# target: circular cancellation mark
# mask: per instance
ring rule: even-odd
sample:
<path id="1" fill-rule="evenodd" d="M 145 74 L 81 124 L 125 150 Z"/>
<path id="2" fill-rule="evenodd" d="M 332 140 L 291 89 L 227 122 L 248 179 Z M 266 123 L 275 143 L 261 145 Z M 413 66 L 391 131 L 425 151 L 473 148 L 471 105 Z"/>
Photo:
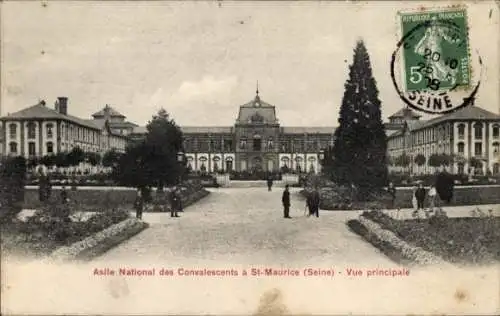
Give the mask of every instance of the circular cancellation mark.
<path id="1" fill-rule="evenodd" d="M 422 112 L 430 114 L 448 114 L 471 104 L 477 94 L 483 69 L 481 57 L 476 53 L 477 59 L 474 59 L 474 65 L 470 61 L 470 56 L 466 47 L 467 55 L 459 61 L 453 54 L 446 54 L 451 51 L 455 52 L 458 50 L 450 50 L 454 44 L 466 42 L 466 34 L 462 29 L 450 20 L 439 20 L 433 19 L 419 23 L 408 31 L 398 43 L 391 59 L 391 78 L 396 90 L 403 102 L 413 109 Z M 411 50 L 412 55 L 421 57 L 410 62 L 414 65 L 406 65 L 408 54 L 405 54 L 405 50 Z M 396 68 L 401 69 L 401 75 L 398 82 L 395 73 Z M 439 49 L 440 45 L 448 45 L 448 50 Z M 480 69 L 479 74 L 472 71 L 474 69 Z M 457 78 L 457 74 L 461 75 L 464 78 Z"/>

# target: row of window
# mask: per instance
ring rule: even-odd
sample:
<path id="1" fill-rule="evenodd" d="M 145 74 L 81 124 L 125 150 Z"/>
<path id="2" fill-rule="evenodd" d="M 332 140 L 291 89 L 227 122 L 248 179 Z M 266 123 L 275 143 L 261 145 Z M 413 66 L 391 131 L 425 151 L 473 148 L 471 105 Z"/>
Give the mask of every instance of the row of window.
<path id="1" fill-rule="evenodd" d="M 474 145 L 474 155 L 477 156 L 481 156 L 483 151 L 483 147 L 481 142 L 476 142 Z M 500 150 L 500 143 L 495 141 L 492 145 L 493 149 L 493 156 L 497 156 Z M 457 151 L 460 155 L 465 153 L 465 145 L 462 141 L 457 144 Z"/>
<path id="2" fill-rule="evenodd" d="M 400 137 L 392 139 L 389 143 L 391 147 L 403 147 L 405 143 L 411 140 L 412 144 L 418 145 L 436 141 L 450 139 L 451 137 L 448 126 L 448 124 L 437 129 L 428 129 L 416 132 L 411 135 L 409 139 L 404 139 L 404 137 Z M 474 139 L 479 140 L 483 140 L 483 133 L 484 125 L 481 123 L 475 123 L 473 126 Z M 492 128 L 492 139 L 500 138 L 500 124 L 495 124 Z M 462 123 L 458 125 L 458 139 L 464 139 L 465 135 L 466 125 Z M 409 142 L 406 146 L 412 146 Z"/>
<path id="3" fill-rule="evenodd" d="M 71 138 L 80 140 L 94 144 L 98 144 L 99 140 L 99 136 L 97 132 L 92 130 L 79 127 L 74 127 L 70 124 L 69 131 L 65 125 L 61 125 L 61 135 L 62 139 L 68 140 L 68 138 L 71 134 Z M 33 122 L 29 122 L 27 125 L 27 139 L 36 139 L 37 129 L 37 125 Z M 9 137 L 12 139 L 16 139 L 18 134 L 18 125 L 14 123 L 9 125 Z M 54 124 L 48 123 L 46 126 L 46 138 L 48 139 L 53 138 L 54 134 Z"/>
<path id="4" fill-rule="evenodd" d="M 194 152 L 199 151 L 203 152 L 210 151 L 219 151 L 223 150 L 229 152 L 234 151 L 233 142 L 229 139 L 220 141 L 214 140 L 203 141 L 195 142 L 189 138 L 184 141 L 184 146 L 185 150 Z M 301 140 L 294 140 L 292 141 L 283 141 L 279 144 L 282 152 L 301 152 L 305 150 L 308 151 L 318 151 L 322 148 L 328 147 L 329 142 L 327 141 L 310 140 L 305 143 Z M 254 151 L 269 150 L 274 150 L 276 145 L 274 142 L 272 136 L 265 141 L 259 138 L 255 138 L 249 141 L 245 138 L 240 139 L 238 146 L 241 150 L 249 149 Z"/>
<path id="5" fill-rule="evenodd" d="M 28 145 L 28 155 L 30 156 L 34 156 L 37 154 L 36 151 L 36 143 L 34 142 L 29 142 Z M 18 154 L 18 144 L 15 142 L 10 142 L 9 145 L 9 152 L 12 154 Z M 52 142 L 47 142 L 46 145 L 46 152 L 49 154 L 54 153 L 54 143 Z"/>
<path id="6" fill-rule="evenodd" d="M 474 133 L 474 138 L 478 140 L 482 139 L 483 135 L 483 124 L 479 123 L 477 123 L 473 125 Z M 463 139 L 465 137 L 465 133 L 466 125 L 462 123 L 458 125 L 458 137 L 459 139 Z M 496 124 L 492 126 L 492 137 L 495 138 L 499 138 L 500 136 L 500 125 Z"/>

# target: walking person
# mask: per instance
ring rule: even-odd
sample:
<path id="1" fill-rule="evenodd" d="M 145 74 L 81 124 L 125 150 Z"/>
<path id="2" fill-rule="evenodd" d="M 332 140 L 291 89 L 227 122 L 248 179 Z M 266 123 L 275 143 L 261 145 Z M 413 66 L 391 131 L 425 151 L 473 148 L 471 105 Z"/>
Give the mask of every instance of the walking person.
<path id="1" fill-rule="evenodd" d="M 390 195 L 391 199 L 391 201 L 390 208 L 393 209 L 395 208 L 396 190 L 393 183 L 391 182 L 390 182 L 387 190 Z"/>
<path id="2" fill-rule="evenodd" d="M 272 191 L 273 179 L 271 175 L 269 175 L 267 181 L 268 191 Z"/>
<path id="3" fill-rule="evenodd" d="M 424 208 L 424 204 L 426 193 L 425 188 L 424 188 L 422 183 L 421 182 L 418 186 L 417 190 L 415 191 L 415 195 L 417 202 L 417 210 L 413 213 L 416 214 L 419 210 L 423 210 Z"/>
<path id="4" fill-rule="evenodd" d="M 289 216 L 290 204 L 290 196 L 289 187 L 288 183 L 285 187 L 285 189 L 282 195 L 282 202 L 284 210 L 284 218 L 292 218 Z"/>
<path id="5" fill-rule="evenodd" d="M 142 193 L 141 189 L 137 189 L 136 198 L 134 203 L 134 207 L 136 211 L 136 218 L 141 219 L 142 219 L 142 215 L 144 206 L 144 201 L 142 197 Z"/>

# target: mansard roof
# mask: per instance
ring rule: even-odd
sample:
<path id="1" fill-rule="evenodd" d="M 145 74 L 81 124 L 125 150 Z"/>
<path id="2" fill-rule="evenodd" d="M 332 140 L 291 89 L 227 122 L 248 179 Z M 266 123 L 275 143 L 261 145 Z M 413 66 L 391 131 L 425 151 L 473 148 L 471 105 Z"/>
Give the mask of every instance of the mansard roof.
<path id="1" fill-rule="evenodd" d="M 237 120 L 237 124 L 257 123 L 270 124 L 274 124 L 278 123 L 276 115 L 276 111 L 274 106 L 266 102 L 261 100 L 258 93 L 254 99 L 240 106 Z"/>

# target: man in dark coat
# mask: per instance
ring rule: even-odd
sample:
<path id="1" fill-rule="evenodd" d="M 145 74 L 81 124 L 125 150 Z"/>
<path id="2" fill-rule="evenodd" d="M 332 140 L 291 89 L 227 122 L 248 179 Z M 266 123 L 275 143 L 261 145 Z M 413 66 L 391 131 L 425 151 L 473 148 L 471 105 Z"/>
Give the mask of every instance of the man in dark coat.
<path id="1" fill-rule="evenodd" d="M 60 196 L 62 204 L 67 204 L 69 201 L 68 195 L 65 185 L 63 185 L 61 189 Z"/>
<path id="2" fill-rule="evenodd" d="M 421 183 L 420 183 L 415 193 L 415 195 L 417 202 L 417 211 L 421 209 L 423 210 L 424 208 L 424 202 L 426 194 L 426 193 L 425 189 Z"/>
<path id="3" fill-rule="evenodd" d="M 134 207 L 136 211 L 136 218 L 141 219 L 142 219 L 143 208 L 144 206 L 144 201 L 142 197 L 142 193 L 141 189 L 138 189 L 137 192 L 136 198 L 134 203 Z"/>
<path id="4" fill-rule="evenodd" d="M 319 216 L 320 195 L 317 189 L 315 189 L 308 195 L 307 199 L 307 203 L 306 201 L 309 211 L 308 217 L 312 215 L 318 217 L 320 217 Z"/>
<path id="5" fill-rule="evenodd" d="M 284 210 L 284 218 L 292 218 L 289 216 L 290 204 L 290 196 L 289 187 L 288 183 L 285 187 L 285 189 L 282 196 L 282 202 Z"/>
<path id="6" fill-rule="evenodd" d="M 269 191 L 271 191 L 272 190 L 273 180 L 272 176 L 268 176 L 267 182 L 268 190 Z"/>
<path id="7" fill-rule="evenodd" d="M 453 193 L 454 183 L 453 177 L 448 173 L 445 170 L 437 175 L 435 185 L 436 190 L 441 200 L 445 201 L 446 203 L 450 203 L 453 197 Z"/>
<path id="8" fill-rule="evenodd" d="M 396 190 L 393 183 L 391 181 L 387 190 L 391 197 L 391 203 L 390 207 L 391 209 L 395 208 L 395 206 Z"/>
<path id="9" fill-rule="evenodd" d="M 180 217 L 178 214 L 179 211 L 182 211 L 182 202 L 181 197 L 177 189 L 178 188 L 173 188 L 169 195 L 170 197 L 170 205 L 171 217 Z"/>

